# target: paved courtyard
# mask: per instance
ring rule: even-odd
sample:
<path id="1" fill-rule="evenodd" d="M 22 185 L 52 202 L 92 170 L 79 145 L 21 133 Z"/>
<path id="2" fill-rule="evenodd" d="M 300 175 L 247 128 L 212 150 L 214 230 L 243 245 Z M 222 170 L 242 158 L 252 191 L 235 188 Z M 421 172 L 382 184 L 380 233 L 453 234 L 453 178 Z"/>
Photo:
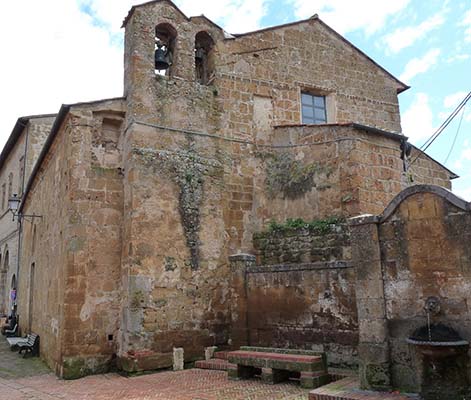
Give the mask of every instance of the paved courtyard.
<path id="1" fill-rule="evenodd" d="M 123 399 L 142 400 L 162 399 L 175 400 L 220 400 L 224 399 L 277 400 L 307 400 L 309 390 L 301 389 L 297 383 L 292 383 L 272 385 L 264 384 L 257 380 L 243 381 L 228 381 L 226 372 L 194 369 L 177 372 L 170 371 L 127 378 L 114 373 L 87 377 L 78 380 L 66 381 L 56 378 L 39 359 L 35 358 L 24 359 L 15 352 L 10 351 L 4 338 L 0 337 L 0 400 L 45 400 L 68 399 L 76 400 L 83 399 L 103 400 L 108 399 L 119 400 Z"/>

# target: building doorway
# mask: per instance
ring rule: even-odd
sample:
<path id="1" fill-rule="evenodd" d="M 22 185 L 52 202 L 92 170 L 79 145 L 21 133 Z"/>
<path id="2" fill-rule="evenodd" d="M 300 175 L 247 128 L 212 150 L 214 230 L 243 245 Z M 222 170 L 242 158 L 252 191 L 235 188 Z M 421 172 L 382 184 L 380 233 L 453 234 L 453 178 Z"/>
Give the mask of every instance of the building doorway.
<path id="1" fill-rule="evenodd" d="M 29 305 L 28 310 L 29 308 L 28 323 L 28 330 L 31 334 L 32 330 L 33 319 L 34 309 L 34 292 L 35 270 L 35 263 L 33 263 L 32 262 L 30 271 L 29 290 Z"/>

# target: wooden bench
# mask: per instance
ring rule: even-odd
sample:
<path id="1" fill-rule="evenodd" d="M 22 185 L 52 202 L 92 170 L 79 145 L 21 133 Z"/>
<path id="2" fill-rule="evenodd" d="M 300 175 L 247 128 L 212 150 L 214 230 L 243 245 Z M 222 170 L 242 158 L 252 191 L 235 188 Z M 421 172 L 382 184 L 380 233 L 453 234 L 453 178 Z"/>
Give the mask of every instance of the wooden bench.
<path id="1" fill-rule="evenodd" d="M 25 357 L 29 353 L 33 356 L 39 356 L 39 335 L 32 333 L 33 334 L 28 334 L 26 342 L 19 342 L 17 345 L 19 349 L 19 354 L 21 354 L 24 350 L 24 354 L 23 357 Z"/>
<path id="2" fill-rule="evenodd" d="M 303 350 L 295 350 L 291 351 L 283 349 L 277 349 L 267 348 L 266 351 L 256 348 L 244 347 L 243 350 L 228 352 L 228 362 L 235 365 L 228 370 L 228 377 L 233 380 L 246 379 L 260 373 L 263 381 L 274 384 L 288 379 L 296 372 L 300 377 L 300 382 L 302 387 L 312 389 L 323 385 L 329 383 L 329 376 L 327 372 L 326 360 L 324 354 L 302 354 Z"/>

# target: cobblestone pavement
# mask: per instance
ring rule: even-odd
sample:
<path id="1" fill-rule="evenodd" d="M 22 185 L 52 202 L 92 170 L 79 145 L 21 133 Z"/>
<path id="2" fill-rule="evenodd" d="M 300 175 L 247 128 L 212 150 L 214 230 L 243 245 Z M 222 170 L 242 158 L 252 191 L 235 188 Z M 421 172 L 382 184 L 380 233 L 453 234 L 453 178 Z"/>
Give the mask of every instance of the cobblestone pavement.
<path id="1" fill-rule="evenodd" d="M 126 378 L 114 373 L 91 376 L 76 380 L 65 381 L 57 378 L 37 359 L 22 359 L 17 353 L 11 352 L 5 344 L 4 339 L 0 337 L 0 400 L 52 400 L 63 399 L 80 400 L 84 399 L 97 400 L 113 399 L 146 400 L 160 399 L 165 400 L 240 400 L 244 399 L 257 400 L 307 400 L 309 390 L 300 388 L 299 384 L 291 383 L 272 385 L 264 384 L 257 380 L 239 381 L 228 381 L 226 372 L 194 369 L 177 372 L 169 371 Z"/>

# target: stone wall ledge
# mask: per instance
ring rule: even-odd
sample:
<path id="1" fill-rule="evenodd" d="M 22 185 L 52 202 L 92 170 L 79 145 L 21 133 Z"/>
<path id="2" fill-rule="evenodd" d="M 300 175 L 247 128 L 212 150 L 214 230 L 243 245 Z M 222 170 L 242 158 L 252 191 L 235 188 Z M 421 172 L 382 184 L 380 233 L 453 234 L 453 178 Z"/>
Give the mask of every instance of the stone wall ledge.
<path id="1" fill-rule="evenodd" d="M 281 272 L 304 271 L 315 270 L 334 269 L 338 269 L 353 268 L 353 263 L 349 261 L 329 261 L 327 262 L 301 263 L 297 264 L 287 264 L 265 265 L 256 266 L 247 268 L 247 273 L 262 273 Z"/>

